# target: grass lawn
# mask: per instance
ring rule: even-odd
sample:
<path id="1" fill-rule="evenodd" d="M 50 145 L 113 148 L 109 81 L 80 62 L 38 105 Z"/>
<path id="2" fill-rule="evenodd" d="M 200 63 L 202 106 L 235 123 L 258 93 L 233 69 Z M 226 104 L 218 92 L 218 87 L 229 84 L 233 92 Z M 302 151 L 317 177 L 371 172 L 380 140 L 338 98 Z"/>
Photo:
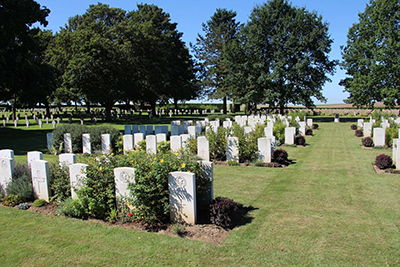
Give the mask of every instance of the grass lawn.
<path id="1" fill-rule="evenodd" d="M 214 186 L 215 196 L 224 196 L 254 208 L 250 213 L 251 218 L 233 230 L 225 241 L 219 245 L 101 225 L 87 221 L 44 215 L 0 206 L 0 261 L 2 266 L 69 266 L 73 265 L 88 266 L 400 266 L 400 174 L 376 174 L 371 164 L 377 155 L 384 153 L 390 155 L 392 150 L 361 149 L 361 142 L 350 129 L 351 122 L 341 123 L 318 122 L 321 130 L 314 131 L 315 136 L 306 138 L 309 145 L 305 147 L 285 147 L 295 164 L 283 169 L 272 168 L 216 166 L 214 170 Z"/>

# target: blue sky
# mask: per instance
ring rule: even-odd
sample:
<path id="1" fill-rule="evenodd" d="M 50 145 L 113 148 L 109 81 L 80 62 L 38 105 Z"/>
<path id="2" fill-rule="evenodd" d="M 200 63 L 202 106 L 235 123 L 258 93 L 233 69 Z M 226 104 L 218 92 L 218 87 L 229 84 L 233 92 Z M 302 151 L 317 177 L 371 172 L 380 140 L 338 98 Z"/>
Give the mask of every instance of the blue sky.
<path id="1" fill-rule="evenodd" d="M 178 23 L 178 30 L 183 33 L 183 41 L 195 43 L 198 32 L 202 34 L 202 23 L 207 21 L 213 15 L 217 8 L 225 8 L 229 10 L 233 10 L 237 12 L 236 20 L 242 23 L 246 23 L 251 12 L 256 5 L 262 4 L 267 1 L 241 0 L 204 0 L 200 1 L 180 0 L 155 0 L 151 1 L 143 1 L 143 3 L 154 4 L 161 8 L 171 16 L 171 21 Z M 340 46 L 345 45 L 347 40 L 347 35 L 349 27 L 358 22 L 358 13 L 363 12 L 370 0 L 338 0 L 334 1 L 322 0 L 291 0 L 292 5 L 299 7 L 304 7 L 310 11 L 315 11 L 322 16 L 325 21 L 329 23 L 329 29 L 331 37 L 334 41 L 330 55 L 330 59 L 341 59 Z M 49 8 L 51 12 L 47 19 L 50 24 L 46 27 L 56 32 L 67 23 L 68 18 L 78 14 L 84 14 L 90 4 L 97 4 L 99 1 L 87 0 L 71 0 L 67 1 L 53 0 L 35 0 L 40 4 Z M 323 91 L 324 96 L 328 99 L 327 103 L 332 104 L 342 103 L 343 99 L 347 98 L 347 94 L 342 92 L 343 88 L 337 84 L 346 74 L 337 67 L 337 72 L 332 78 L 332 83 L 328 83 L 324 86 Z M 127 11 L 135 10 L 138 2 L 126 0 L 109 0 L 100 2 L 115 7 L 121 8 Z"/>

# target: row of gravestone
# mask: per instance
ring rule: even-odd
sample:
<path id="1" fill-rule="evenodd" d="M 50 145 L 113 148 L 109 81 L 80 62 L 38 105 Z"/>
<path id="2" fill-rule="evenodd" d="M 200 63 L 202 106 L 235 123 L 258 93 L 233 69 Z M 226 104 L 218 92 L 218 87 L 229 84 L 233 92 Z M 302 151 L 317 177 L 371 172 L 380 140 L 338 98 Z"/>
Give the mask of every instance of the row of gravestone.
<path id="1" fill-rule="evenodd" d="M 190 224 L 195 224 L 197 219 L 197 210 L 196 179 L 195 174 L 187 172 L 170 172 L 168 180 L 170 209 L 171 222 L 184 222 Z M 36 197 L 48 201 L 50 200 L 49 178 L 50 176 L 49 163 L 43 159 L 43 153 L 34 151 L 28 153 L 28 164 L 31 171 L 32 185 Z M 76 163 L 76 155 L 72 154 L 59 154 L 60 167 L 67 166 L 69 170 L 71 193 L 71 199 L 78 199 L 75 191 L 80 189 L 84 184 L 88 165 L 80 163 Z M 117 201 L 122 202 L 131 196 L 127 185 L 135 182 L 135 169 L 130 167 L 120 167 L 114 169 L 115 192 Z M 0 150 L 0 185 L 4 190 L 12 179 L 14 170 L 13 150 Z M 213 163 L 208 161 L 198 161 L 202 166 L 206 176 L 210 182 L 209 194 L 207 197 L 209 203 L 213 198 Z"/>
<path id="2" fill-rule="evenodd" d="M 383 119 L 382 120 L 381 127 L 377 127 L 373 128 L 373 126 L 376 121 L 371 117 L 369 122 L 365 122 L 364 119 L 358 119 L 357 122 L 357 126 L 363 129 L 363 135 L 367 137 L 367 136 L 371 136 L 371 132 L 372 133 L 374 145 L 380 147 L 384 147 L 386 144 L 386 128 L 390 128 L 390 124 L 389 120 Z M 400 123 L 400 119 L 397 118 L 397 119 L 392 122 L 398 124 Z M 399 130 L 398 137 L 400 137 L 400 128 Z"/>

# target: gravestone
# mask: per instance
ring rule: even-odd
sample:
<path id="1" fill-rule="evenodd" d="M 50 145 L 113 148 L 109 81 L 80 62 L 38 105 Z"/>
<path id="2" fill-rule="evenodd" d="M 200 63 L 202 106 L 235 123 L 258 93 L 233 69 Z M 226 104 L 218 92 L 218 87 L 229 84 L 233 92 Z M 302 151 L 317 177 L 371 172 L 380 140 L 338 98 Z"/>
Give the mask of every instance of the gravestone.
<path id="1" fill-rule="evenodd" d="M 132 130 L 131 125 L 125 125 L 124 128 L 124 134 L 127 135 L 128 135 L 132 134 Z"/>
<path id="2" fill-rule="evenodd" d="M 153 129 L 153 125 L 147 125 L 146 128 L 146 135 L 153 135 L 154 134 Z"/>
<path id="3" fill-rule="evenodd" d="M 48 132 L 50 133 L 46 133 L 46 137 L 47 145 L 48 150 L 50 150 L 52 146 L 53 134 L 54 133 Z"/>
<path id="4" fill-rule="evenodd" d="M 397 138 L 392 140 L 392 158 L 393 164 L 395 164 L 397 160 L 397 151 L 399 148 L 400 143 L 400 139 Z M 396 166 L 397 168 L 397 165 Z"/>
<path id="5" fill-rule="evenodd" d="M 171 125 L 171 136 L 180 135 L 181 133 L 181 126 L 175 126 Z"/>
<path id="6" fill-rule="evenodd" d="M 253 127 L 249 126 L 245 126 L 247 127 L 244 127 L 244 134 L 248 134 L 253 131 Z"/>
<path id="7" fill-rule="evenodd" d="M 47 161 L 41 160 L 35 160 L 31 162 L 31 173 L 33 189 L 34 193 L 37 198 L 47 200 L 45 201 L 49 202 L 49 165 Z"/>
<path id="8" fill-rule="evenodd" d="M 10 149 L 1 149 L 0 152 L 0 158 L 7 158 L 14 159 L 14 151 Z"/>
<path id="9" fill-rule="evenodd" d="M 76 191 L 81 189 L 84 184 L 85 186 L 86 171 L 88 166 L 89 165 L 80 163 L 77 163 L 69 165 L 69 172 L 71 191 L 71 196 L 73 200 L 78 199 L 78 198 L 75 192 Z"/>
<path id="10" fill-rule="evenodd" d="M 205 136 L 201 136 L 197 138 L 197 155 L 199 159 L 207 161 L 210 161 L 209 142 Z"/>
<path id="11" fill-rule="evenodd" d="M 101 134 L 101 143 L 102 153 L 105 154 L 109 154 L 111 151 L 111 135 L 109 134 Z"/>
<path id="12" fill-rule="evenodd" d="M 171 136 L 170 141 L 170 147 L 171 151 L 175 153 L 178 152 L 180 151 L 178 150 L 182 148 L 182 140 L 181 136 L 177 135 L 173 136 Z"/>
<path id="13" fill-rule="evenodd" d="M 340 121 L 340 117 L 338 113 L 337 112 L 334 116 L 334 122 L 339 123 Z"/>
<path id="14" fill-rule="evenodd" d="M 258 138 L 257 142 L 258 148 L 258 158 L 264 162 L 265 163 L 270 163 L 271 161 L 272 155 L 272 151 L 271 138 L 263 137 L 265 138 Z"/>
<path id="15" fill-rule="evenodd" d="M 90 134 L 86 133 L 87 134 L 82 134 L 82 152 L 84 153 L 91 154 L 91 147 Z"/>
<path id="16" fill-rule="evenodd" d="M 27 153 L 27 162 L 30 169 L 31 167 L 31 162 L 39 160 L 43 160 L 43 153 L 38 151 L 31 151 Z"/>
<path id="17" fill-rule="evenodd" d="M 70 133 L 66 133 L 62 136 L 64 137 L 64 149 L 65 153 L 72 153 L 72 142 L 71 135 Z"/>
<path id="18" fill-rule="evenodd" d="M 206 203 L 208 208 L 214 198 L 213 183 L 213 162 L 209 161 L 203 161 L 199 160 L 198 162 L 201 166 L 203 170 L 205 177 L 208 181 L 208 188 L 207 186 L 205 191 L 206 191 L 204 196 L 199 196 L 204 199 L 197 200 L 200 201 L 206 201 Z"/>
<path id="19" fill-rule="evenodd" d="M 307 119 L 307 125 L 308 127 L 312 127 L 313 123 L 313 119 Z"/>
<path id="20" fill-rule="evenodd" d="M 144 140 L 144 134 L 142 133 L 134 133 L 134 146 L 135 148 L 139 146 L 138 144 L 140 144 L 138 143 Z"/>
<path id="21" fill-rule="evenodd" d="M 369 122 L 364 122 L 363 128 L 363 132 L 364 136 L 371 136 L 372 126 L 373 125 Z"/>
<path id="22" fill-rule="evenodd" d="M 147 129 L 146 125 L 140 125 L 139 128 L 139 133 L 142 133 L 144 137 L 145 137 L 147 133 Z"/>
<path id="23" fill-rule="evenodd" d="M 159 133 L 157 134 L 156 135 L 156 140 L 157 144 L 161 142 L 163 142 L 167 141 L 167 135 L 164 133 Z"/>
<path id="24" fill-rule="evenodd" d="M 134 149 L 134 144 L 133 135 L 129 134 L 125 134 L 124 136 L 123 134 L 123 150 L 124 154 L 126 154 L 130 151 Z"/>
<path id="25" fill-rule="evenodd" d="M 146 137 L 146 149 L 147 153 L 152 154 L 157 154 L 157 147 L 156 136 L 154 135 L 149 135 L 147 136 Z"/>
<path id="26" fill-rule="evenodd" d="M 294 127 L 286 127 L 285 130 L 285 144 L 291 145 L 295 143 L 294 142 L 296 132 L 296 128 Z"/>
<path id="27" fill-rule="evenodd" d="M 364 123 L 364 119 L 358 119 L 357 122 L 357 126 L 361 128 L 362 128 Z"/>
<path id="28" fill-rule="evenodd" d="M 196 133 L 196 126 L 188 126 L 188 134 L 191 136 L 189 137 L 196 138 L 197 134 Z"/>
<path id="29" fill-rule="evenodd" d="M 52 124 L 53 129 L 57 128 L 56 127 L 56 120 L 55 122 L 53 119 Z"/>
<path id="30" fill-rule="evenodd" d="M 238 138 L 236 137 L 228 137 L 227 143 L 226 154 L 226 160 L 229 161 L 234 161 L 239 162 L 239 155 Z"/>
<path id="31" fill-rule="evenodd" d="M 264 130 L 265 136 L 273 136 L 273 128 L 271 127 L 265 127 Z"/>
<path id="32" fill-rule="evenodd" d="M 304 122 L 298 122 L 299 126 L 299 134 L 304 135 L 305 135 L 306 131 L 306 123 Z"/>
<path id="33" fill-rule="evenodd" d="M 59 155 L 59 163 L 60 167 L 67 166 L 67 167 L 71 165 L 72 164 L 76 163 L 76 155 L 72 153 L 64 153 Z"/>
<path id="34" fill-rule="evenodd" d="M 129 184 L 134 183 L 135 183 L 135 178 L 134 174 L 135 170 L 134 168 L 126 167 L 125 167 L 114 168 L 115 193 L 117 202 L 121 202 L 124 198 L 126 198 L 130 197 L 130 192 L 128 188 Z"/>
<path id="35" fill-rule="evenodd" d="M 188 134 L 181 134 L 180 137 L 181 137 L 181 141 L 182 147 L 185 147 L 187 144 L 187 140 L 190 139 L 190 135 Z"/>
<path id="36" fill-rule="evenodd" d="M 132 125 L 132 134 L 134 134 L 139 132 L 138 125 Z"/>
<path id="37" fill-rule="evenodd" d="M 381 128 L 374 128 L 373 131 L 373 137 L 374 145 L 380 147 L 384 147 L 385 145 L 385 129 Z"/>
<path id="38" fill-rule="evenodd" d="M 10 158 L 0 157 L 0 192 L 4 193 L 5 197 L 7 195 L 5 189 L 6 191 L 7 186 L 12 180 L 12 175 L 14 171 L 14 162 L 13 158 Z"/>
<path id="39" fill-rule="evenodd" d="M 195 224 L 197 219 L 196 192 L 196 187 L 195 174 L 186 172 L 169 172 L 168 185 L 170 193 L 169 197 L 170 209 L 170 218 L 171 222 L 180 223 Z"/>

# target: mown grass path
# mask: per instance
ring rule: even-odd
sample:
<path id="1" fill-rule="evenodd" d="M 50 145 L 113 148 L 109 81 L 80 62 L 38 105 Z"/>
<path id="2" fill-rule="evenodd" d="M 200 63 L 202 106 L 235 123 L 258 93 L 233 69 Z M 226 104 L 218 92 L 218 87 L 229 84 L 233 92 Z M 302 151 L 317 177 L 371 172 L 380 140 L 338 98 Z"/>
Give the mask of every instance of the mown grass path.
<path id="1" fill-rule="evenodd" d="M 245 167 L 215 166 L 215 196 L 226 196 L 242 204 L 251 206 L 255 209 L 249 213 L 251 220 L 234 229 L 223 243 L 218 245 L 105 226 L 68 218 L 50 217 L 18 210 L 0 207 L 0 263 L 5 266 L 68 266 L 72 265 L 95 266 L 303 266 L 400 266 L 400 175 L 386 174 L 376 174 L 371 165 L 377 155 L 383 153 L 391 155 L 391 150 L 367 150 L 360 147 L 361 142 L 350 129 L 350 123 L 320 123 L 320 130 L 315 131 L 315 136 L 307 138 L 308 147 L 286 147 L 290 157 L 296 163 L 284 169 Z"/>

